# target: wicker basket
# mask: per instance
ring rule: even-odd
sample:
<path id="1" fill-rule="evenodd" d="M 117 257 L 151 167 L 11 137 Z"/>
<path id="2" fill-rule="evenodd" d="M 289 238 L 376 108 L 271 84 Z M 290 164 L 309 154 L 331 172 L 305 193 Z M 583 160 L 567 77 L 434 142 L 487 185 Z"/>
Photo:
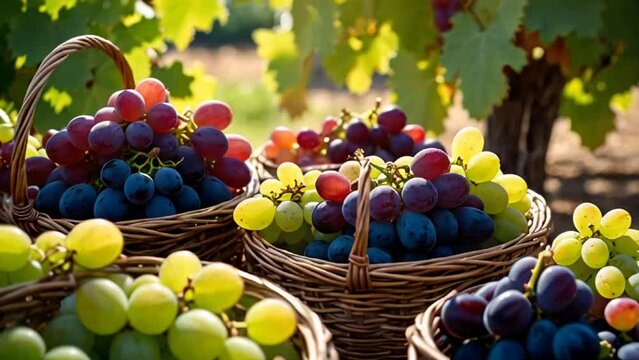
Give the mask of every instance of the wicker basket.
<path id="1" fill-rule="evenodd" d="M 174 251 L 184 249 L 194 252 L 203 260 L 218 260 L 236 263 L 241 259 L 242 246 L 241 241 L 242 231 L 237 227 L 232 218 L 233 209 L 242 200 L 256 193 L 260 185 L 256 175 L 243 193 L 224 203 L 211 207 L 159 218 L 116 222 L 126 240 L 124 254 L 140 256 L 165 256 Z M 56 48 L 45 58 L 35 74 L 27 90 L 18 118 L 11 170 L 11 194 L 12 200 L 10 216 L 16 224 L 32 235 L 49 230 L 56 230 L 66 233 L 81 221 L 66 219 L 53 219 L 48 215 L 37 211 L 27 197 L 27 184 L 24 155 L 37 104 L 48 80 L 55 68 L 71 54 L 82 49 L 94 48 L 102 51 L 114 61 L 123 79 L 124 87 L 133 88 L 134 82 L 131 70 L 122 53 L 114 44 L 97 36 L 87 35 L 70 39 Z"/>
<path id="2" fill-rule="evenodd" d="M 274 281 L 302 300 L 321 316 L 325 324 L 335 336 L 335 343 L 342 358 L 364 359 L 381 358 L 385 359 L 406 357 L 405 329 L 413 323 L 416 315 L 423 311 L 427 306 L 453 290 L 460 290 L 503 276 L 513 262 L 524 256 L 537 253 L 546 241 L 550 227 L 550 211 L 542 197 L 531 191 L 528 195 L 532 203 L 528 233 L 503 245 L 448 257 L 415 262 L 370 265 L 366 254 L 369 220 L 369 196 L 359 196 L 355 243 L 349 259 L 349 264 L 341 264 L 309 258 L 283 250 L 271 245 L 252 231 L 245 234 L 245 254 L 249 271 Z M 369 181 L 370 165 L 365 163 L 359 181 L 361 194 L 368 194 L 371 186 Z"/>
<path id="3" fill-rule="evenodd" d="M 100 271 L 61 275 L 44 279 L 38 282 L 19 284 L 4 288 L 0 288 L 0 330 L 17 323 L 24 324 L 36 329 L 41 329 L 56 312 L 60 305 L 61 300 L 72 293 L 81 279 L 105 272 L 112 273 L 124 273 L 135 277 L 142 274 L 157 274 L 163 259 L 154 257 L 131 257 L 118 260 L 114 266 Z M 296 298 L 272 283 L 247 273 L 240 271 L 241 276 L 245 284 L 245 294 L 258 299 L 269 298 L 278 298 L 291 305 L 297 314 L 298 322 L 298 331 L 291 340 L 300 350 L 303 359 L 314 360 L 337 360 L 338 356 L 332 343 L 331 334 L 322 323 L 318 315 Z M 237 305 L 236 310 L 244 310 Z"/>
<path id="4" fill-rule="evenodd" d="M 277 172 L 278 164 L 269 159 L 264 156 L 264 148 L 262 147 L 257 150 L 256 154 L 251 160 L 255 168 L 260 181 L 262 181 L 266 179 L 275 178 L 277 177 Z M 302 171 L 305 173 L 312 170 L 318 170 L 322 171 L 333 170 L 337 171 L 342 164 L 335 164 L 331 163 L 329 164 L 322 164 L 312 165 L 301 167 Z"/>

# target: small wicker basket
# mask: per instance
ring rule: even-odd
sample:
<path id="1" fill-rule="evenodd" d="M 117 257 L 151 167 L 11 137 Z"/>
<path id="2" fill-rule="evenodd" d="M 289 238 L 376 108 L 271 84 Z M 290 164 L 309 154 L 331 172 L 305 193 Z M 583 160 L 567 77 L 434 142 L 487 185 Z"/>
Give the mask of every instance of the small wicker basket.
<path id="1" fill-rule="evenodd" d="M 47 278 L 37 282 L 19 284 L 0 289 L 0 329 L 17 324 L 24 324 L 36 329 L 41 329 L 55 314 L 63 298 L 71 294 L 82 279 L 106 272 L 111 273 L 124 273 L 135 277 L 142 274 L 157 274 L 163 259 L 152 257 L 123 257 L 110 267 L 99 271 L 60 275 Z M 296 347 L 300 350 L 301 358 L 309 360 L 335 360 L 339 358 L 332 344 L 331 334 L 322 323 L 318 315 L 311 310 L 298 299 L 283 290 L 279 287 L 268 281 L 247 273 L 240 271 L 240 275 L 244 281 L 245 287 L 244 294 L 258 299 L 269 298 L 277 298 L 286 302 L 295 310 L 298 320 L 298 330 L 292 340 Z M 236 310 L 245 311 L 240 306 L 236 305 Z"/>
<path id="2" fill-rule="evenodd" d="M 243 193 L 224 203 L 211 207 L 164 217 L 140 220 L 122 221 L 116 223 L 124 235 L 126 243 L 124 252 L 128 255 L 147 256 L 166 256 L 175 250 L 189 250 L 195 253 L 203 260 L 217 260 L 238 263 L 242 256 L 241 230 L 237 227 L 232 218 L 233 209 L 242 200 L 256 193 L 259 187 L 259 181 L 255 175 Z M 25 167 L 25 154 L 29 134 L 32 128 L 36 107 L 47 81 L 57 66 L 73 53 L 79 50 L 93 48 L 101 50 L 114 61 L 122 77 L 125 88 L 131 88 L 135 86 L 131 69 L 120 49 L 107 40 L 97 36 L 87 35 L 70 39 L 57 47 L 44 59 L 35 74 L 28 88 L 18 117 L 11 169 L 11 199 L 10 214 L 5 214 L 7 207 L 3 207 L 3 213 L 0 219 L 16 224 L 32 235 L 36 235 L 47 230 L 56 230 L 66 233 L 81 221 L 66 219 L 53 219 L 48 215 L 37 211 L 27 197 L 27 183 Z"/>
<path id="3" fill-rule="evenodd" d="M 246 266 L 251 272 L 277 283 L 302 300 L 321 317 L 326 325 L 335 336 L 335 344 L 342 358 L 363 359 L 406 358 L 406 346 L 405 329 L 413 323 L 415 316 L 452 290 L 460 290 L 498 278 L 507 272 L 511 264 L 518 259 L 539 252 L 547 239 L 551 220 L 550 210 L 541 196 L 531 191 L 528 196 L 532 204 L 529 221 L 529 232 L 510 242 L 494 247 L 447 257 L 413 262 L 370 265 L 366 255 L 370 209 L 368 196 L 359 196 L 355 242 L 347 265 L 309 258 L 283 250 L 268 243 L 255 232 L 247 232 L 244 238 L 245 246 Z M 369 179 L 370 164 L 364 163 L 359 181 L 361 194 L 369 194 L 371 186 Z"/>
<path id="4" fill-rule="evenodd" d="M 257 150 L 256 154 L 251 160 L 255 168 L 260 181 L 267 179 L 273 178 L 277 178 L 277 172 L 278 164 L 269 159 L 264 156 L 264 148 L 262 147 Z M 303 173 L 313 170 L 325 171 L 332 170 L 336 171 L 340 168 L 341 164 L 335 164 L 332 163 L 328 164 L 321 164 L 305 166 L 301 167 Z"/>

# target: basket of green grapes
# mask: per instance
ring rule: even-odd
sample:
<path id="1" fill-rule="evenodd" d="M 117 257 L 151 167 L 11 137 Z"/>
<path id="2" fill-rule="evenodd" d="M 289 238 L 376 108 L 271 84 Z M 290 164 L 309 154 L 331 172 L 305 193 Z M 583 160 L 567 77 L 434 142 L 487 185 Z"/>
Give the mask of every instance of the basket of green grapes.
<path id="1" fill-rule="evenodd" d="M 297 299 L 270 282 L 241 271 L 228 264 L 216 262 L 203 262 L 194 254 L 185 250 L 174 252 L 166 258 L 121 256 L 123 237 L 117 226 L 105 220 L 93 219 L 80 223 L 67 235 L 54 232 L 42 233 L 32 246 L 29 236 L 14 226 L 0 225 L 0 279 L 6 283 L 0 289 L 0 359 L 45 360 L 130 359 L 229 360 L 236 359 L 257 360 L 278 358 L 320 360 L 338 358 L 331 344 L 331 335 L 322 324 L 319 317 Z"/>

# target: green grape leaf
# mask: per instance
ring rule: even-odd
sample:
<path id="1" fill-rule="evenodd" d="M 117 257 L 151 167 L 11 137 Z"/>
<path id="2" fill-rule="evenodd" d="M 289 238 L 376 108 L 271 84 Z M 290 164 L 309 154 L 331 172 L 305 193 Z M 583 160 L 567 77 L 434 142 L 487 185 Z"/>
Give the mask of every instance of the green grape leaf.
<path id="1" fill-rule="evenodd" d="M 290 116 L 294 118 L 302 115 L 307 110 L 307 102 L 306 98 L 307 92 L 307 87 L 312 67 L 312 58 L 309 54 L 303 61 L 302 66 L 302 75 L 299 83 L 295 86 L 283 92 L 282 93 L 280 99 L 280 108 L 285 109 Z"/>
<path id="2" fill-rule="evenodd" d="M 77 0 L 44 0 L 43 10 L 51 16 L 52 20 L 57 20 L 59 16 L 59 13 L 63 8 L 70 9 L 76 5 Z"/>
<path id="3" fill-rule="evenodd" d="M 438 45 L 438 39 L 439 33 L 435 26 L 432 7 L 430 1 L 416 0 L 404 0 L 398 1 L 378 0 L 375 7 L 378 19 L 381 21 L 389 21 L 392 25 L 393 30 L 398 36 L 400 46 L 409 51 L 414 53 L 419 56 L 423 54 L 427 47 Z"/>
<path id="4" fill-rule="evenodd" d="M 302 60 L 299 54 L 295 41 L 295 35 L 291 32 L 284 32 L 265 29 L 258 29 L 253 34 L 253 38 L 258 47 L 257 50 L 258 55 L 268 61 L 268 65 L 267 72 L 273 77 L 276 84 L 277 91 L 281 93 L 296 86 L 300 83 L 302 76 Z"/>
<path id="5" fill-rule="evenodd" d="M 193 95 L 190 87 L 195 77 L 186 74 L 182 62 L 176 61 L 167 67 L 158 67 L 153 69 L 150 76 L 156 78 L 163 82 L 163 83 L 170 92 L 171 97 L 185 98 Z"/>
<path id="6" fill-rule="evenodd" d="M 121 23 L 124 17 L 135 14 L 135 6 L 136 0 L 81 0 L 81 2 L 77 4 L 73 11 L 82 12 L 90 24 L 108 30 L 104 34 L 107 38 L 111 39 L 111 28 Z"/>
<path id="7" fill-rule="evenodd" d="M 463 94 L 463 104 L 473 118 L 483 118 L 491 112 L 493 106 L 500 104 L 508 91 L 507 80 L 503 72 L 504 66 L 509 66 L 518 72 L 526 62 L 525 52 L 513 44 L 512 39 L 514 34 L 518 27 L 527 0 L 508 0 L 500 3 L 496 10 L 494 21 L 488 25 L 482 30 L 478 24 L 468 12 L 459 12 L 452 18 L 453 28 L 444 35 L 444 45 L 442 50 L 441 63 L 447 70 L 445 76 L 451 82 L 458 74 L 461 81 L 460 87 Z"/>
<path id="8" fill-rule="evenodd" d="M 583 83 L 580 78 L 575 78 L 567 84 L 564 90 L 562 104 L 561 102 L 560 115 L 571 118 L 571 129 L 580 135 L 583 146 L 593 149 L 601 145 L 605 142 L 606 135 L 615 128 L 614 119 L 615 115 L 610 106 L 611 97 L 604 94 L 592 94 L 584 92 Z"/>
<path id="9" fill-rule="evenodd" d="M 477 16 L 480 21 L 484 26 L 490 24 L 495 20 L 495 16 L 496 10 L 502 0 L 478 0 L 473 2 L 472 6 L 472 10 Z"/>
<path id="10" fill-rule="evenodd" d="M 97 49 L 85 49 L 72 54 L 56 67 L 49 80 L 48 85 L 61 91 L 68 92 L 77 87 L 83 87 L 94 79 L 93 73 L 98 65 L 105 61 L 110 61 L 104 53 Z"/>
<path id="11" fill-rule="evenodd" d="M 151 61 L 147 53 L 145 47 L 141 46 L 133 49 L 130 51 L 124 54 L 132 70 L 135 79 L 138 81 L 149 77 L 151 73 Z"/>
<path id="12" fill-rule="evenodd" d="M 587 37 L 595 37 L 599 32 L 603 24 L 602 17 L 602 12 L 605 6 L 606 0 L 590 0 L 586 1 L 578 0 L 563 0 L 559 3 L 555 0 L 529 0 L 524 21 L 525 26 L 532 31 L 539 30 L 542 42 L 549 43 L 559 36 L 565 36 L 573 32 L 578 36 Z"/>
<path id="13" fill-rule="evenodd" d="M 337 45 L 332 52 L 323 59 L 323 64 L 327 74 L 336 85 L 340 86 L 344 85 L 346 76 L 353 67 L 356 59 L 356 54 L 355 52 L 348 42 L 344 42 Z"/>
<path id="14" fill-rule="evenodd" d="M 601 34 L 609 39 L 619 40 L 623 41 L 625 51 L 630 52 L 639 56 L 639 23 L 636 19 L 639 12 L 639 2 L 626 0 L 606 0 L 606 8 L 604 9 L 602 17 L 604 22 Z"/>
<path id="15" fill-rule="evenodd" d="M 137 47 L 143 44 L 151 44 L 158 40 L 161 36 L 158 21 L 154 19 L 148 19 L 144 18 L 128 27 L 123 24 L 120 24 L 113 29 L 111 36 L 112 41 L 124 52 L 128 52 Z"/>
<path id="16" fill-rule="evenodd" d="M 566 37 L 565 44 L 570 54 L 571 60 L 571 68 L 576 71 L 578 71 L 583 68 L 592 68 L 597 66 L 601 63 L 602 57 L 605 53 L 605 49 L 602 43 L 595 38 L 590 38 L 578 37 L 572 34 Z"/>
<path id="17" fill-rule="evenodd" d="M 350 0 L 346 1 L 338 2 L 339 21 L 342 27 L 346 29 L 350 27 L 354 27 L 363 24 L 364 20 L 373 18 L 373 11 L 372 2 L 365 0 Z"/>
<path id="18" fill-rule="evenodd" d="M 193 109 L 198 106 L 201 102 L 212 99 L 216 93 L 217 84 L 214 78 L 206 74 L 205 67 L 201 64 L 197 63 L 184 71 L 184 75 L 192 79 L 189 86 L 191 96 L 181 97 L 174 96 L 173 92 L 171 92 L 171 102 L 180 113 L 184 112 L 187 109 Z"/>
<path id="19" fill-rule="evenodd" d="M 337 7 L 333 1 L 321 0 L 298 0 L 293 3 L 291 12 L 293 19 L 293 32 L 295 35 L 295 41 L 301 54 L 307 54 L 316 49 L 321 56 L 327 54 L 332 50 L 336 43 L 338 34 L 335 24 Z"/>
<path id="20" fill-rule="evenodd" d="M 597 91 L 609 97 L 615 94 L 627 91 L 631 87 L 637 85 L 639 82 L 639 56 L 624 54 L 619 57 L 613 63 L 606 67 L 594 76 L 591 82 Z"/>
<path id="21" fill-rule="evenodd" d="M 400 47 L 396 57 L 391 61 L 392 75 L 389 80 L 397 97 L 397 105 L 401 107 L 407 115 L 410 123 L 421 123 L 429 130 L 439 133 L 443 132 L 443 120 L 447 113 L 446 109 L 437 91 L 438 85 L 436 81 L 436 68 L 439 60 L 437 54 L 426 60 L 416 58 L 413 54 Z"/>
<path id="22" fill-rule="evenodd" d="M 184 50 L 193 39 L 196 31 L 210 32 L 213 28 L 214 21 L 218 20 L 220 23 L 225 24 L 228 18 L 228 10 L 223 0 L 192 0 L 185 2 L 182 0 L 155 0 L 154 3 L 165 37 L 173 42 L 179 50 Z"/>

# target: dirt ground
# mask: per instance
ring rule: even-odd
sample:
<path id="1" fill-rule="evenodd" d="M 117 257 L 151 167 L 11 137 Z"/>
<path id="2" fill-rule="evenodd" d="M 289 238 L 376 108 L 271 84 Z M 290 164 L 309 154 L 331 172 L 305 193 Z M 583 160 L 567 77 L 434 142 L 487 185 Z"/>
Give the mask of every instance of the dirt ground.
<path id="1" fill-rule="evenodd" d="M 561 119 L 556 123 L 550 145 L 546 169 L 549 176 L 545 186 L 548 201 L 553 211 L 553 217 L 556 231 L 563 231 L 572 228 L 571 214 L 575 206 L 582 202 L 588 201 L 597 204 L 604 212 L 617 207 L 625 208 L 636 218 L 634 227 L 639 228 L 639 91 L 634 91 L 633 96 L 633 107 L 625 114 L 619 114 L 616 120 L 617 130 L 608 135 L 606 143 L 595 151 L 591 151 L 581 145 L 579 136 L 570 131 L 570 121 Z M 231 47 L 224 47 L 215 49 L 193 49 L 181 54 L 170 54 L 169 59 L 178 58 L 188 63 L 194 61 L 202 62 L 209 73 L 221 81 L 255 83 L 261 81 L 264 63 L 255 53 L 254 49 L 239 49 Z M 309 92 L 309 107 L 313 113 L 333 114 L 343 107 L 354 109 L 368 108 L 376 96 L 388 98 L 390 94 L 384 89 L 383 81 L 376 81 L 372 91 L 362 96 L 352 95 L 343 90 L 333 88 L 328 81 L 321 79 L 314 82 Z M 445 121 L 446 130 L 440 137 L 445 145 L 449 145 L 451 139 L 455 132 L 464 126 L 471 124 L 483 127 L 482 123 L 468 118 L 467 113 L 459 106 L 450 109 L 448 117 Z"/>

